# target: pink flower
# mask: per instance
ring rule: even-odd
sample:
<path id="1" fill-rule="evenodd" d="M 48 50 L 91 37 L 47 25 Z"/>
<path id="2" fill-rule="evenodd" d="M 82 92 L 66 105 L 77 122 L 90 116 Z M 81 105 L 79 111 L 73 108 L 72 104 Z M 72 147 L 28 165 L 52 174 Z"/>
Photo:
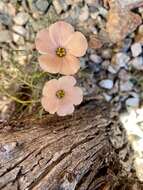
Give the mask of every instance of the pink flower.
<path id="1" fill-rule="evenodd" d="M 57 113 L 59 116 L 63 116 L 71 114 L 74 112 L 74 105 L 78 105 L 82 102 L 83 96 L 82 90 L 78 87 L 75 87 L 76 81 L 74 77 L 70 76 L 64 76 L 58 79 L 53 79 L 47 82 L 46 83 L 43 89 L 43 93 L 42 91 L 43 96 L 41 100 L 41 101 L 43 108 L 51 114 Z"/>
<path id="2" fill-rule="evenodd" d="M 76 57 L 80 57 L 82 56 L 86 53 L 87 47 L 87 41 L 83 34 L 80 32 L 75 32 L 73 27 L 69 24 L 65 22 L 61 21 L 58 21 L 50 26 L 48 29 L 44 29 L 38 32 L 35 43 L 36 43 L 36 49 L 42 54 L 44 54 L 39 57 L 39 62 L 42 69 L 45 71 L 52 73 L 60 73 L 66 75 L 70 75 L 74 74 L 78 71 L 80 67 L 80 63 L 78 58 Z"/>

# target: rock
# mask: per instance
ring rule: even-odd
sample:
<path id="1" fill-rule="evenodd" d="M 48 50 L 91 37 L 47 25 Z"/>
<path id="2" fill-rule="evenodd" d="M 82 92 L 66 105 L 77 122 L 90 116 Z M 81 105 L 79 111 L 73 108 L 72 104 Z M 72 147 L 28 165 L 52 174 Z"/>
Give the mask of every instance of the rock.
<path id="1" fill-rule="evenodd" d="M 107 19 L 106 30 L 107 32 L 111 41 L 115 43 L 116 42 L 118 42 L 122 40 L 129 34 L 133 32 L 142 22 L 142 20 L 140 16 L 139 15 L 127 10 L 119 8 L 114 8 L 109 10 L 108 21 Z"/>
<path id="2" fill-rule="evenodd" d="M 98 64 L 102 62 L 102 58 L 99 56 L 95 54 L 91 54 L 89 58 L 91 58 L 89 59 L 95 63 L 99 63 Z"/>
<path id="3" fill-rule="evenodd" d="M 111 73 L 114 74 L 116 74 L 117 73 L 119 69 L 114 68 L 113 66 L 109 65 L 107 70 Z"/>
<path id="4" fill-rule="evenodd" d="M 112 49 L 108 49 L 110 48 L 106 49 L 103 49 L 101 53 L 103 58 L 106 59 L 111 59 L 112 55 Z"/>
<path id="5" fill-rule="evenodd" d="M 131 107 L 138 108 L 139 104 L 139 98 L 135 97 L 131 98 L 128 98 L 126 101 L 126 106 Z"/>
<path id="6" fill-rule="evenodd" d="M 97 18 L 99 14 L 99 12 L 92 12 L 94 13 L 90 13 L 91 18 L 93 19 L 97 19 Z"/>
<path id="7" fill-rule="evenodd" d="M 142 47 L 140 43 L 134 43 L 131 47 L 131 49 L 133 57 L 135 57 L 139 56 L 142 52 Z"/>
<path id="8" fill-rule="evenodd" d="M 139 179 L 139 180 L 143 182 L 143 166 L 142 168 L 143 164 L 143 158 L 136 158 L 135 161 L 134 165 L 135 165 L 137 175 Z"/>
<path id="9" fill-rule="evenodd" d="M 98 39 L 96 35 L 91 35 L 89 41 L 89 48 L 98 49 L 100 49 L 103 45 L 103 44 L 100 39 Z"/>
<path id="10" fill-rule="evenodd" d="M 129 64 L 133 66 L 133 68 L 137 69 L 138 70 L 143 70 L 143 57 L 141 56 L 139 57 L 137 57 L 132 60 L 131 60 Z"/>
<path id="11" fill-rule="evenodd" d="M 57 13 L 58 14 L 60 14 L 63 10 L 66 11 L 68 7 L 68 5 L 65 0 L 60 0 L 56 1 L 58 0 L 53 0 L 53 2 L 52 2 Z"/>
<path id="12" fill-rule="evenodd" d="M 132 43 L 132 39 L 130 38 L 125 38 L 123 42 L 121 43 L 122 49 L 121 47 L 121 51 L 125 52 L 129 52 L 128 51 L 130 48 Z"/>
<path id="13" fill-rule="evenodd" d="M 102 63 L 102 69 L 107 70 L 108 70 L 109 65 L 111 64 L 109 60 L 104 60 Z"/>
<path id="14" fill-rule="evenodd" d="M 99 0 L 86 0 L 86 2 L 89 6 L 94 7 L 98 7 L 99 5 Z"/>
<path id="15" fill-rule="evenodd" d="M 2 25 L 11 26 L 12 24 L 12 17 L 15 16 L 16 9 L 15 8 L 11 3 L 7 3 L 0 1 L 0 23 L 4 24 Z"/>
<path id="16" fill-rule="evenodd" d="M 7 3 L 0 1 L 0 12 L 11 16 L 15 16 L 16 10 L 15 6 L 10 3 Z"/>
<path id="17" fill-rule="evenodd" d="M 89 16 L 89 12 L 88 7 L 86 4 L 82 9 L 81 7 L 81 11 L 79 16 L 79 20 L 83 22 L 87 20 Z"/>
<path id="18" fill-rule="evenodd" d="M 122 80 L 123 81 L 127 81 L 131 78 L 129 74 L 125 69 L 121 69 L 118 74 L 118 78 Z"/>
<path id="19" fill-rule="evenodd" d="M 109 79 L 104 79 L 106 80 L 103 80 L 99 82 L 99 86 L 106 89 L 112 89 L 113 87 L 113 81 Z"/>
<path id="20" fill-rule="evenodd" d="M 106 11 L 108 10 L 103 7 L 99 6 L 98 8 L 99 12 L 99 14 L 103 16 L 105 18 L 107 18 L 108 11 Z"/>
<path id="21" fill-rule="evenodd" d="M 143 32 L 142 34 L 138 33 L 135 37 L 135 42 L 138 43 L 140 43 L 143 47 Z"/>
<path id="22" fill-rule="evenodd" d="M 129 81 L 124 82 L 126 81 L 120 81 L 120 91 L 125 92 L 131 91 L 133 88 L 133 83 L 128 80 Z"/>
<path id="23" fill-rule="evenodd" d="M 27 13 L 23 12 L 19 12 L 13 19 L 16 24 L 19 25 L 24 25 L 28 22 L 29 16 Z"/>
<path id="24" fill-rule="evenodd" d="M 12 27 L 13 31 L 22 36 L 26 36 L 27 31 L 26 30 L 24 27 L 15 25 Z"/>
<path id="25" fill-rule="evenodd" d="M 129 9 L 133 9 L 139 7 L 143 5 L 143 1 L 141 0 L 123 0 L 125 1 L 121 0 L 117 0 L 116 3 L 117 1 L 116 5 L 122 7 L 120 8 Z M 112 2 L 113 1 L 111 1 L 110 6 Z M 113 2 L 114 4 L 114 1 Z"/>
<path id="26" fill-rule="evenodd" d="M 20 35 L 19 35 L 15 33 L 13 33 L 13 40 L 15 43 L 19 43 L 18 42 L 20 38 Z"/>
<path id="27" fill-rule="evenodd" d="M 92 62 L 89 62 L 88 60 L 88 67 L 90 72 L 99 73 L 101 70 L 101 64 L 97 64 L 96 62 L 96 64 Z"/>
<path id="28" fill-rule="evenodd" d="M 138 32 L 139 34 L 143 34 L 143 24 L 139 26 Z"/>
<path id="29" fill-rule="evenodd" d="M 38 11 L 42 12 L 43 13 L 48 9 L 49 3 L 47 0 L 37 0 L 35 4 L 36 7 Z"/>
<path id="30" fill-rule="evenodd" d="M 85 58 L 81 57 L 80 60 L 80 65 L 81 69 L 85 69 L 87 67 L 86 60 Z"/>
<path id="31" fill-rule="evenodd" d="M 9 15 L 5 13 L 0 13 L 0 23 L 2 23 L 4 25 L 8 26 L 12 25 L 12 17 Z"/>
<path id="32" fill-rule="evenodd" d="M 119 67 L 120 65 L 120 69 L 122 67 L 126 67 L 127 63 L 129 62 L 130 58 L 127 54 L 123 53 L 117 53 L 115 56 L 115 65 L 116 63 Z"/>
<path id="33" fill-rule="evenodd" d="M 112 98 L 113 97 L 107 94 L 107 93 L 103 93 L 103 95 L 106 101 L 109 102 L 110 102 Z"/>
<path id="34" fill-rule="evenodd" d="M 7 42 L 8 43 L 12 41 L 12 33 L 8 30 L 2 30 L 4 31 L 0 31 L 0 42 Z"/>

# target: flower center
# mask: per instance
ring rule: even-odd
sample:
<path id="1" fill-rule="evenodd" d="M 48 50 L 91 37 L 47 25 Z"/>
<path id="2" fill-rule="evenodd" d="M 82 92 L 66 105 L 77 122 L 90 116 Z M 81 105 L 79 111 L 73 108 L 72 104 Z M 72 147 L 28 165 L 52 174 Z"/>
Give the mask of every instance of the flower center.
<path id="1" fill-rule="evenodd" d="M 63 90 L 58 90 L 56 93 L 56 97 L 60 99 L 62 99 L 65 95 L 65 91 Z"/>
<path id="2" fill-rule="evenodd" d="M 66 55 L 66 51 L 65 48 L 60 47 L 56 49 L 56 55 L 60 57 L 64 57 Z"/>

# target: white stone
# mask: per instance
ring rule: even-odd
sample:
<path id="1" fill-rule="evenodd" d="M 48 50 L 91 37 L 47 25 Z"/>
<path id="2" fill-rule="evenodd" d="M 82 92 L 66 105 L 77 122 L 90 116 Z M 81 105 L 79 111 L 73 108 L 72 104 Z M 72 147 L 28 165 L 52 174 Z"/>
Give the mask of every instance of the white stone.
<path id="1" fill-rule="evenodd" d="M 126 64 L 129 62 L 130 58 L 127 54 L 123 53 L 117 53 L 116 56 L 116 64 L 117 64 L 121 67 L 119 68 L 123 67 L 126 67 Z"/>
<path id="2" fill-rule="evenodd" d="M 135 166 L 137 175 L 141 182 L 142 181 L 143 183 L 143 158 L 136 158 L 135 161 Z"/>
<path id="3" fill-rule="evenodd" d="M 26 24 L 29 18 L 29 15 L 27 13 L 23 12 L 19 12 L 13 19 L 16 24 L 18 25 L 22 25 Z"/>
<path id="4" fill-rule="evenodd" d="M 133 83 L 129 81 L 124 82 L 126 81 L 120 81 L 120 90 L 123 92 L 127 92 L 132 90 L 133 88 Z"/>
<path id="5" fill-rule="evenodd" d="M 88 7 L 86 4 L 81 10 L 81 12 L 79 16 L 79 20 L 83 22 L 87 20 L 89 16 L 89 12 Z"/>
<path id="6" fill-rule="evenodd" d="M 21 26 L 14 25 L 12 28 L 17 34 L 24 36 L 26 36 L 27 31 L 26 30 L 26 29 Z"/>
<path id="7" fill-rule="evenodd" d="M 109 102 L 110 102 L 112 98 L 113 97 L 107 94 L 107 93 L 103 93 L 103 95 L 106 101 Z"/>
<path id="8" fill-rule="evenodd" d="M 58 0 L 53 0 L 53 2 L 52 2 L 57 13 L 58 14 L 59 14 L 63 11 L 62 10 L 66 11 L 68 7 L 68 4 L 64 1 L 66 0 L 62 0 L 56 1 Z"/>
<path id="9" fill-rule="evenodd" d="M 142 52 L 142 47 L 140 43 L 134 43 L 131 47 L 131 49 L 133 57 L 135 57 L 139 56 Z"/>
<path id="10" fill-rule="evenodd" d="M 102 58 L 99 56 L 95 54 L 91 54 L 90 56 L 90 60 L 94 62 L 95 63 L 101 63 L 102 62 Z"/>
<path id="11" fill-rule="evenodd" d="M 130 98 L 126 100 L 126 104 L 128 107 L 132 107 L 137 108 L 139 105 L 139 98 L 135 97 L 137 98 L 132 97 L 134 98 Z"/>
<path id="12" fill-rule="evenodd" d="M 37 0 L 35 3 L 36 7 L 39 11 L 43 13 L 44 12 L 46 11 L 49 5 L 49 2 L 46 0 Z"/>
<path id="13" fill-rule="evenodd" d="M 113 87 L 113 81 L 109 79 L 106 79 L 99 82 L 100 87 L 107 89 L 112 89 Z"/>
<path id="14" fill-rule="evenodd" d="M 11 42 L 12 40 L 12 33 L 8 30 L 3 30 L 1 31 L 0 32 L 0 42 Z"/>
<path id="15" fill-rule="evenodd" d="M 13 33 L 13 41 L 16 43 L 19 41 L 20 37 L 21 36 L 15 33 Z"/>
<path id="16" fill-rule="evenodd" d="M 143 70 L 143 57 L 141 56 L 139 57 L 137 57 L 132 60 L 131 60 L 130 64 L 136 69 L 139 70 Z"/>
<path id="17" fill-rule="evenodd" d="M 109 64 L 108 70 L 110 73 L 115 74 L 118 72 L 117 70 L 110 65 Z"/>

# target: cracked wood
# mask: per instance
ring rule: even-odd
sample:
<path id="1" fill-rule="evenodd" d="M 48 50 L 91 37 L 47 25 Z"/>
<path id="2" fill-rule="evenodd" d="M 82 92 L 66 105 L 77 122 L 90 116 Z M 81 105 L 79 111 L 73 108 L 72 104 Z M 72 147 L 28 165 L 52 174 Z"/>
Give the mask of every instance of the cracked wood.
<path id="1" fill-rule="evenodd" d="M 113 148 L 110 143 L 109 139 L 108 130 L 113 123 L 117 125 L 116 121 L 111 118 L 110 110 L 108 105 L 99 101 L 90 101 L 80 106 L 73 116 L 61 117 L 46 115 L 41 119 L 34 119 L 30 117 L 19 121 L 12 122 L 9 124 L 4 124 L 0 126 L 0 189 L 3 190 L 67 190 L 87 190 L 98 189 L 109 180 L 108 170 L 111 166 L 115 156 Z"/>

